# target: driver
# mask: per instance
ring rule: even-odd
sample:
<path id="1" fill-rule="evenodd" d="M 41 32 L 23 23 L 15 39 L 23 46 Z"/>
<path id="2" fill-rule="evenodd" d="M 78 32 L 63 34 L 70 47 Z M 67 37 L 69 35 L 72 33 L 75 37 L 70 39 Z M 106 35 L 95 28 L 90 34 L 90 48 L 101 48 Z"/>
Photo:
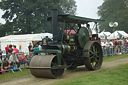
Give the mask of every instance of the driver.
<path id="1" fill-rule="evenodd" d="M 92 31 L 90 27 L 90 24 L 87 24 L 87 28 L 89 33 L 90 39 L 92 38 Z"/>

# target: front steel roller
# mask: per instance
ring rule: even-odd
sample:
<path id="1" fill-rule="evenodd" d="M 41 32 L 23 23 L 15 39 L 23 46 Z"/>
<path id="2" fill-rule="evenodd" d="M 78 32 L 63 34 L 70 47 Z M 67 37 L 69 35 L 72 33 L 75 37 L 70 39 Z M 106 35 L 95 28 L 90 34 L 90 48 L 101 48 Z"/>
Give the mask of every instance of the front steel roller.
<path id="1" fill-rule="evenodd" d="M 103 60 L 103 54 L 101 46 L 98 42 L 93 41 L 89 41 L 89 42 L 85 44 L 83 51 L 83 57 L 84 61 L 83 59 L 85 65 L 87 69 L 91 70 L 95 70 L 100 68 L 102 64 Z"/>
<path id="2" fill-rule="evenodd" d="M 57 61 L 57 56 L 55 55 L 37 55 L 33 57 L 30 64 L 30 71 L 33 76 L 38 77 L 44 77 L 53 78 L 57 78 L 62 76 L 64 72 L 64 68 L 63 69 L 62 64 L 64 66 L 64 63 L 62 59 L 61 61 L 61 65 L 58 66 Z"/>

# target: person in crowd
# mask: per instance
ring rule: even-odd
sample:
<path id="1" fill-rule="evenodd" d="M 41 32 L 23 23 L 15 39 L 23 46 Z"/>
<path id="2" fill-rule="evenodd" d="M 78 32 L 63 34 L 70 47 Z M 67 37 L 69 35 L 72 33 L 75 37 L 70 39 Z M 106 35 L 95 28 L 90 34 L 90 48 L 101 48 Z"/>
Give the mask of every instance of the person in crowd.
<path id="1" fill-rule="evenodd" d="M 16 45 L 13 45 L 13 51 L 16 51 L 16 55 L 17 53 L 18 55 L 19 51 L 16 47 Z"/>
<path id="2" fill-rule="evenodd" d="M 32 52 L 29 52 L 29 53 L 28 57 L 27 55 L 28 65 L 30 65 L 30 62 L 33 56 Z"/>
<path id="3" fill-rule="evenodd" d="M 8 53 L 8 57 L 7 55 L 8 59 L 9 59 L 12 54 L 13 51 L 12 46 L 13 45 L 9 45 Z"/>
<path id="4" fill-rule="evenodd" d="M 19 60 L 17 58 L 16 51 L 13 51 L 12 54 L 9 59 L 9 63 L 12 67 L 13 66 L 16 64 L 17 64 L 19 68 L 20 65 Z"/>
<path id="5" fill-rule="evenodd" d="M 101 44 L 103 51 L 103 55 L 105 58 L 106 54 L 106 46 L 105 41 L 102 41 Z"/>
<path id="6" fill-rule="evenodd" d="M 35 44 L 34 51 L 35 51 L 39 50 L 38 45 L 39 44 Z M 35 54 L 38 55 L 38 53 Z"/>
<path id="7" fill-rule="evenodd" d="M 4 58 L 3 69 L 6 70 L 10 68 L 11 67 L 8 61 L 8 58 Z"/>
<path id="8" fill-rule="evenodd" d="M 128 42 L 125 40 L 125 45 L 124 43 L 125 47 L 125 53 L 127 53 Z"/>
<path id="9" fill-rule="evenodd" d="M 34 50 L 32 43 L 29 43 L 28 50 L 29 48 L 29 52 L 33 52 Z"/>
<path id="10" fill-rule="evenodd" d="M 127 37 L 126 42 L 128 42 L 128 38 Z"/>
<path id="11" fill-rule="evenodd" d="M 121 40 L 122 40 L 122 45 L 124 45 L 125 40 L 124 36 Z"/>
<path id="12" fill-rule="evenodd" d="M 41 43 L 40 41 L 38 46 L 39 50 L 42 50 L 42 41 Z"/>
<path id="13" fill-rule="evenodd" d="M 125 50 L 125 41 L 123 39 L 122 42 L 123 40 L 122 44 L 121 48 L 122 46 L 122 53 L 125 54 L 126 53 Z"/>
<path id="14" fill-rule="evenodd" d="M 120 42 L 118 38 L 117 40 L 117 46 L 116 51 L 116 55 L 119 55 L 120 53 Z"/>
<path id="15" fill-rule="evenodd" d="M 34 51 L 39 50 L 38 44 L 35 44 Z"/>
<path id="16" fill-rule="evenodd" d="M 122 54 L 123 48 L 123 40 L 120 39 L 118 42 L 119 50 L 119 54 Z"/>
<path id="17" fill-rule="evenodd" d="M 108 39 L 105 44 L 106 44 L 106 48 L 107 56 L 110 56 L 110 43 Z"/>
<path id="18" fill-rule="evenodd" d="M 113 55 L 115 55 L 115 40 L 112 39 L 113 47 Z"/>
<path id="19" fill-rule="evenodd" d="M 7 56 L 9 47 L 8 45 L 5 47 L 6 54 Z"/>
<path id="20" fill-rule="evenodd" d="M 0 58 L 2 61 L 2 54 L 3 52 L 0 48 Z"/>
<path id="21" fill-rule="evenodd" d="M 1 65 L 2 61 L 0 57 L 0 72 L 1 70 Z"/>
<path id="22" fill-rule="evenodd" d="M 24 53 L 23 51 L 19 57 L 19 60 L 20 64 L 24 64 L 27 63 L 27 59 L 25 54 Z"/>
<path id="23" fill-rule="evenodd" d="M 110 40 L 110 55 L 113 56 L 113 42 L 114 41 Z"/>
<path id="24" fill-rule="evenodd" d="M 118 53 L 118 42 L 116 38 L 114 41 L 115 52 L 114 52 L 116 56 Z"/>
<path id="25" fill-rule="evenodd" d="M 87 24 L 87 28 L 89 33 L 90 39 L 92 38 L 92 31 L 90 27 L 90 24 Z"/>

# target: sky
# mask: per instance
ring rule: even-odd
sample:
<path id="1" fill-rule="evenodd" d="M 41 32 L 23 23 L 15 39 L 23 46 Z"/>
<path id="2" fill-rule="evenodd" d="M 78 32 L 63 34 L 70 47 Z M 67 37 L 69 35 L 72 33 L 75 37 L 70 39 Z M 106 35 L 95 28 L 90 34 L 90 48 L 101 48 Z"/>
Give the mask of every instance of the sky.
<path id="1" fill-rule="evenodd" d="M 97 7 L 101 6 L 103 2 L 103 0 L 74 0 L 76 1 L 77 9 L 76 13 L 77 15 L 78 16 L 90 18 L 98 19 L 99 18 L 97 14 L 98 8 Z M 1 10 L 0 11 L 0 23 L 4 24 L 6 22 L 1 18 L 4 12 Z M 0 1 L 1 1 L 2 0 L 0 0 Z"/>
<path id="2" fill-rule="evenodd" d="M 97 18 L 95 19 L 99 18 L 97 14 L 98 8 L 97 7 L 101 6 L 104 0 L 75 0 L 76 2 L 77 7 L 77 11 L 76 12 L 78 16 L 81 16 L 89 18 Z"/>

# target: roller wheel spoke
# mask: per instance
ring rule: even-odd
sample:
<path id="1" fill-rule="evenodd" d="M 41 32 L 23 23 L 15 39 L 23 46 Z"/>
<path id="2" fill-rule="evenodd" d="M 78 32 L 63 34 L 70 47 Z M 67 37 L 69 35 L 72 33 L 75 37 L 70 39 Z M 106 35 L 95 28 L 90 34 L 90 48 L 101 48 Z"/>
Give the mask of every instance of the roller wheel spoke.
<path id="1" fill-rule="evenodd" d="M 94 52 L 90 50 L 90 53 L 93 54 L 94 54 Z"/>
<path id="2" fill-rule="evenodd" d="M 92 49 L 93 47 L 93 52 L 95 52 L 95 46 L 93 44 Z"/>
<path id="3" fill-rule="evenodd" d="M 91 59 L 89 60 L 93 59 L 93 57 L 92 55 L 89 59 Z"/>

